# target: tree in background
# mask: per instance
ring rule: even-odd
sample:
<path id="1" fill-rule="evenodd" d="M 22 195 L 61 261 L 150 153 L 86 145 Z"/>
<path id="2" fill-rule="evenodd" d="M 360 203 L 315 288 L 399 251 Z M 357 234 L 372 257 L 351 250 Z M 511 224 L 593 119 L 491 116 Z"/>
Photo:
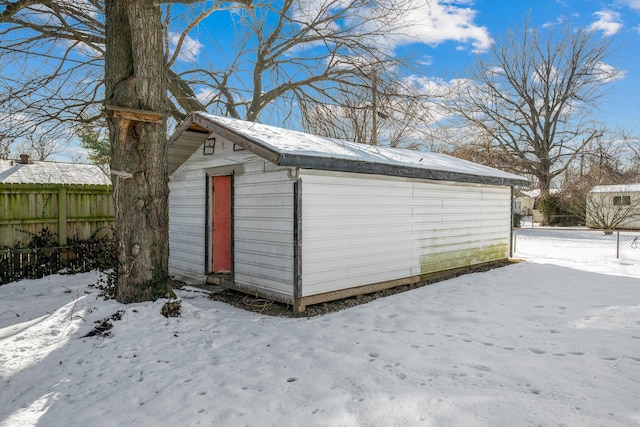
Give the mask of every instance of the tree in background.
<path id="1" fill-rule="evenodd" d="M 271 114 L 290 114 L 295 99 L 324 100 L 335 85 L 347 85 L 360 72 L 354 57 L 366 57 L 368 62 L 382 67 L 394 64 L 395 60 L 378 42 L 399 32 L 407 23 L 402 13 L 412 8 L 410 2 L 353 0 L 232 2 L 198 2 L 194 0 L 90 0 L 77 2 L 52 0 L 0 0 L 0 60 L 10 65 L 4 68 L 0 86 L 0 108 L 12 116 L 24 116 L 26 125 L 11 128 L 12 137 L 21 137 L 40 128 L 53 135 L 79 123 L 94 123 L 104 114 L 109 129 L 116 221 L 117 268 L 116 299 L 125 303 L 152 299 L 171 294 L 168 282 L 167 160 L 166 156 L 167 116 L 178 120 L 191 111 L 209 109 L 214 112 L 255 121 L 269 107 Z M 206 66 L 179 60 L 185 52 L 189 32 L 210 15 L 227 11 L 237 17 L 238 44 L 235 49 L 222 49 L 233 54 L 230 62 L 221 61 L 216 54 Z M 172 7 L 170 3 L 194 3 L 185 13 L 192 14 L 181 30 L 175 32 Z M 209 99 L 197 98 L 196 90 L 213 92 Z"/>
<path id="2" fill-rule="evenodd" d="M 426 93 L 408 81 L 404 81 L 397 76 L 388 72 L 381 75 L 376 72 L 372 72 L 362 78 L 357 85 L 341 88 L 331 100 L 332 104 L 313 103 L 309 104 L 303 99 L 299 100 L 303 126 L 306 132 L 360 143 L 410 149 L 431 148 L 426 146 L 433 141 L 431 129 L 435 120 L 432 108 L 433 95 Z"/>
<path id="3" fill-rule="evenodd" d="M 60 145 L 56 140 L 52 140 L 47 134 L 32 134 L 21 138 L 21 142 L 14 147 L 13 152 L 15 157 L 15 154 L 27 154 L 34 160 L 44 161 L 49 160 L 52 155 L 62 150 L 65 147 Z"/>
<path id="4" fill-rule="evenodd" d="M 620 221 L 625 221 L 633 209 L 622 206 L 614 211 L 609 209 L 612 205 L 609 195 L 605 196 L 601 193 L 596 195 L 590 193 L 594 187 L 637 183 L 640 182 L 640 172 L 638 160 L 628 144 L 634 139 L 624 135 L 620 137 L 595 141 L 584 149 L 573 166 L 567 169 L 563 175 L 561 189 L 557 196 L 559 201 L 558 206 L 562 214 L 570 215 L 578 219 L 582 224 L 586 223 L 588 217 L 599 218 L 597 227 L 610 228 L 620 225 Z"/>
<path id="5" fill-rule="evenodd" d="M 279 124 L 291 117 L 297 101 L 304 100 L 308 103 L 326 103 L 337 88 L 355 85 L 360 75 L 360 57 L 381 68 L 391 68 L 399 62 L 380 40 L 400 34 L 409 23 L 405 17 L 418 0 L 386 0 L 373 4 L 366 0 L 322 0 L 315 2 L 296 0 L 275 1 L 201 2 L 193 0 L 161 1 L 165 71 L 166 82 L 169 95 L 167 112 L 172 119 L 179 121 L 192 111 L 207 111 L 217 114 L 254 121 L 267 118 Z M 26 121 L 11 128 L 13 138 L 28 135 L 37 129 L 56 138 L 80 122 L 92 124 L 101 116 L 104 97 L 105 13 L 104 0 L 71 1 L 47 0 L 0 0 L 0 61 L 10 65 L 0 69 L 0 111 L 15 117 L 25 117 Z M 198 42 L 189 36 L 196 30 L 200 37 L 207 37 L 205 21 L 215 14 L 230 14 L 235 28 L 222 45 L 211 36 L 212 47 L 206 56 L 197 58 Z"/>
<path id="6" fill-rule="evenodd" d="M 111 149 L 108 136 L 102 127 L 95 127 L 85 123 L 77 125 L 76 132 L 81 142 L 81 146 L 87 151 L 87 160 L 96 165 L 106 172 L 108 166 L 110 162 L 111 153 Z"/>
<path id="7" fill-rule="evenodd" d="M 604 63 L 611 50 L 609 40 L 598 37 L 593 30 L 574 28 L 568 23 L 540 30 L 532 27 L 527 20 L 519 31 L 508 31 L 505 37 L 492 47 L 488 58 L 480 56 L 472 72 L 473 78 L 460 84 L 456 95 L 446 105 L 463 126 L 468 126 L 488 138 L 498 157 L 509 161 L 500 166 L 513 172 L 536 177 L 543 198 L 548 196 L 552 180 L 562 174 L 587 146 L 602 136 L 604 131 L 590 117 L 606 83 L 616 78 L 616 70 Z"/>

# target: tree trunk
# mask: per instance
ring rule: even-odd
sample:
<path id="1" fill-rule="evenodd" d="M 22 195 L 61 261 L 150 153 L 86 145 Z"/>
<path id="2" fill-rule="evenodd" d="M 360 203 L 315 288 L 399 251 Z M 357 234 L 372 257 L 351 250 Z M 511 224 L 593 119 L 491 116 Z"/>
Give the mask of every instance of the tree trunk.
<path id="1" fill-rule="evenodd" d="M 111 153 L 111 166 L 116 214 L 115 234 L 117 246 L 117 262 L 116 297 L 119 302 L 128 303 L 155 299 L 172 294 L 168 282 L 168 211 L 167 207 L 168 181 L 166 150 L 166 121 L 164 117 L 157 123 L 146 121 L 145 116 L 125 116 L 115 113 L 111 106 L 164 114 L 167 108 L 167 83 L 164 58 L 160 7 L 152 0 L 106 0 L 105 103 L 106 115 L 110 133 Z"/>

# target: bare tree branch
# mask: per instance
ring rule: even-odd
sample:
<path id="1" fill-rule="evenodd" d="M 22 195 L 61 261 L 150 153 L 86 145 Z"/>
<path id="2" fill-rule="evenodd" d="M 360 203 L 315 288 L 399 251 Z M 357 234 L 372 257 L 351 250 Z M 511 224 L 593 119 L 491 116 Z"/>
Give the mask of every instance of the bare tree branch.
<path id="1" fill-rule="evenodd" d="M 593 31 L 573 28 L 568 22 L 556 32 L 549 29 L 543 32 L 534 28 L 526 21 L 519 32 L 509 31 L 503 40 L 494 46 L 488 59 L 480 59 L 473 71 L 473 80 L 459 85 L 457 97 L 448 104 L 449 110 L 465 124 L 481 130 L 490 138 L 497 150 L 507 154 L 512 160 L 501 166 L 517 172 L 535 176 L 540 184 L 542 193 L 546 195 L 554 178 L 562 174 L 588 145 L 603 135 L 604 129 L 589 119 L 590 112 L 595 109 L 604 87 L 613 77 L 603 65 L 611 49 L 610 41 L 597 37 Z"/>

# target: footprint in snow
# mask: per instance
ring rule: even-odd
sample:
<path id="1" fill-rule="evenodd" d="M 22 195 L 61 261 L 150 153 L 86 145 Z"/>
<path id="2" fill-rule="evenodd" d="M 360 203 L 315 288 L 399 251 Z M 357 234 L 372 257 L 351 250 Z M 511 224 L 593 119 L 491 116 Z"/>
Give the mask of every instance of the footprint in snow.
<path id="1" fill-rule="evenodd" d="M 546 352 L 542 350 L 534 348 L 529 348 L 530 351 L 536 354 L 545 354 Z"/>

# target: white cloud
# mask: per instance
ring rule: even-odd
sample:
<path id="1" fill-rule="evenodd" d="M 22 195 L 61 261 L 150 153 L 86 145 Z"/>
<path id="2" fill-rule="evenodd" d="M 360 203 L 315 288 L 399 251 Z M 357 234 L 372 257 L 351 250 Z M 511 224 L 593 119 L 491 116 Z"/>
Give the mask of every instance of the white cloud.
<path id="1" fill-rule="evenodd" d="M 563 25 L 566 21 L 566 17 L 562 16 L 560 17 L 558 17 L 555 22 L 551 21 L 547 22 L 542 25 L 543 28 L 547 28 L 552 27 L 556 25 Z"/>
<path id="2" fill-rule="evenodd" d="M 188 62 L 196 60 L 199 53 L 201 52 L 204 45 L 197 40 L 187 36 L 184 39 L 178 58 L 180 60 Z M 170 43 L 172 49 L 175 50 L 180 38 L 180 34 L 171 32 L 169 35 L 169 39 Z"/>
<path id="3" fill-rule="evenodd" d="M 626 70 L 621 70 L 610 65 L 602 62 L 597 64 L 597 71 L 601 74 L 600 79 L 604 83 L 612 82 L 618 80 L 619 80 L 624 78 L 627 72 Z"/>
<path id="4" fill-rule="evenodd" d="M 604 10 L 593 13 L 599 19 L 591 25 L 591 29 L 596 30 L 602 30 L 605 36 L 609 36 L 614 35 L 618 33 L 622 27 L 621 17 L 619 13 L 612 11 L 608 10 Z"/>
<path id="5" fill-rule="evenodd" d="M 640 11 L 640 0 L 618 0 L 617 3 L 628 7 L 635 10 Z"/>
<path id="6" fill-rule="evenodd" d="M 196 94 L 196 98 L 203 104 L 207 104 L 219 97 L 219 92 L 214 91 L 208 88 L 203 88 L 199 90 L 198 90 Z"/>
<path id="7" fill-rule="evenodd" d="M 417 75 L 413 75 L 405 78 L 405 81 L 418 89 L 419 93 L 433 97 L 447 97 L 456 89 L 473 82 L 469 79 L 452 79 L 448 81 L 438 77 L 423 76 Z"/>
<path id="8" fill-rule="evenodd" d="M 435 46 L 448 41 L 459 42 L 458 49 L 471 49 L 475 52 L 483 52 L 489 49 L 493 42 L 488 29 L 475 23 L 477 11 L 471 8 L 475 0 L 433 0 L 429 1 L 416 1 L 416 7 L 412 7 L 409 12 L 402 17 L 404 24 L 400 25 L 402 31 L 391 34 L 387 34 L 376 41 L 381 48 L 392 50 L 400 46 L 417 42 Z M 390 17 L 386 11 L 398 9 L 395 3 L 382 1 L 371 3 L 379 6 L 384 3 L 383 7 L 372 8 L 367 11 L 362 9 L 352 17 L 355 21 L 364 19 L 366 23 L 364 32 L 376 32 L 376 25 L 380 31 L 386 24 L 385 20 Z M 326 0 L 301 2 L 303 8 L 294 10 L 296 18 L 302 22 L 310 20 L 318 14 L 321 9 L 326 14 L 332 9 L 323 9 L 321 5 L 326 5 Z M 341 24 L 333 22 L 327 25 L 326 30 L 335 30 L 335 26 Z M 340 1 L 336 0 L 335 6 L 345 6 Z M 380 19 L 375 19 L 376 15 L 380 15 Z"/>
<path id="9" fill-rule="evenodd" d="M 477 12 L 469 7 L 462 7 L 472 5 L 473 1 L 466 1 L 448 2 L 440 0 L 438 1 L 426 2 L 420 7 L 413 10 L 407 18 L 409 24 L 406 28 L 406 35 L 404 39 L 398 41 L 398 43 L 419 41 L 434 46 L 447 41 L 452 41 L 467 45 L 471 45 L 474 52 L 484 52 L 494 43 L 487 28 L 483 26 L 479 26 L 474 23 Z"/>

